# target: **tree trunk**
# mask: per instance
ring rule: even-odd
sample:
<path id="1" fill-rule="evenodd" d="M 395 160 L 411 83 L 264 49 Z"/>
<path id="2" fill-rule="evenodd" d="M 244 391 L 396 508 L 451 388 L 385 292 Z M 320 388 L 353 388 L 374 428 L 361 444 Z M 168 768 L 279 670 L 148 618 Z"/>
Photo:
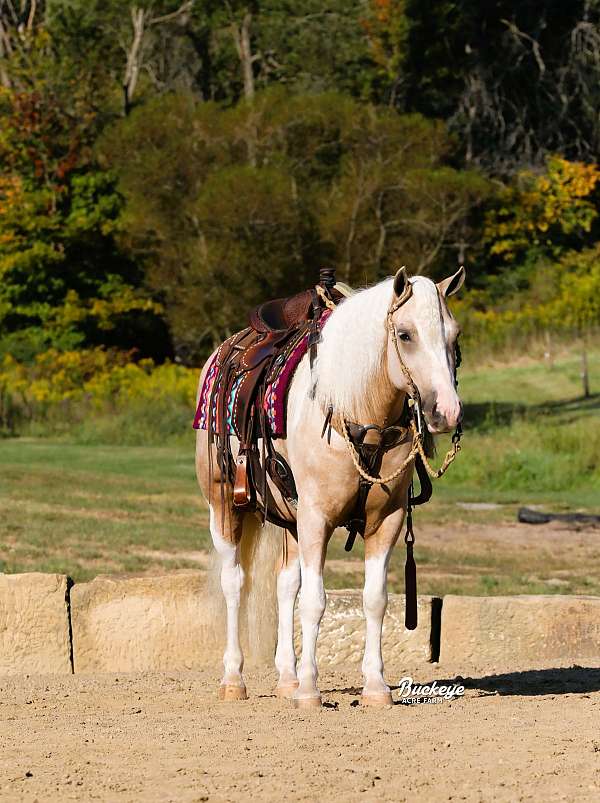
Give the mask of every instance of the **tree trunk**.
<path id="1" fill-rule="evenodd" d="M 127 116 L 131 109 L 133 98 L 138 80 L 139 76 L 142 46 L 146 21 L 146 12 L 142 9 L 134 5 L 131 9 L 131 17 L 133 32 L 133 36 L 131 44 L 127 54 L 127 61 L 123 83 L 124 101 L 124 112 Z"/>
<path id="2" fill-rule="evenodd" d="M 252 105 L 255 95 L 255 86 L 253 68 L 253 64 L 256 59 L 252 54 L 250 31 L 252 20 L 252 14 L 249 10 L 245 12 L 241 27 L 236 22 L 232 22 L 231 31 L 240 62 L 242 74 L 245 100 Z M 249 164 L 254 167 L 257 162 L 256 152 L 257 148 L 257 133 L 255 125 L 250 120 L 248 135 L 246 140 Z"/>
<path id="3" fill-rule="evenodd" d="M 134 5 L 130 10 L 133 33 L 131 44 L 126 54 L 127 60 L 123 82 L 124 102 L 124 112 L 127 116 L 131 109 L 134 95 L 143 61 L 143 52 L 144 38 L 146 31 L 149 27 L 175 21 L 186 16 L 192 9 L 195 0 L 186 0 L 176 11 L 157 17 L 151 17 L 151 10 L 145 10 Z"/>
<path id="4" fill-rule="evenodd" d="M 255 89 L 253 70 L 253 58 L 251 50 L 250 31 L 250 27 L 252 19 L 251 13 L 247 12 L 244 17 L 241 29 L 240 44 L 240 58 L 242 67 L 244 86 L 244 94 L 247 100 L 251 101 L 254 99 Z"/>
<path id="5" fill-rule="evenodd" d="M 583 387 L 583 394 L 584 398 L 589 398 L 591 394 L 590 392 L 589 375 L 589 369 L 587 355 L 587 351 L 584 343 L 583 348 L 581 366 L 581 376 Z"/>
<path id="6" fill-rule="evenodd" d="M 353 205 L 348 234 L 346 241 L 346 260 L 343 277 L 345 283 L 350 284 L 352 269 L 352 250 L 356 233 L 356 227 L 361 201 L 361 195 L 359 191 Z"/>
<path id="7" fill-rule="evenodd" d="M 10 39 L 2 18 L 0 16 L 0 85 L 7 89 L 11 89 L 11 82 L 5 64 L 5 62 L 11 54 L 11 48 Z"/>
<path id="8" fill-rule="evenodd" d="M 387 237 L 387 231 L 385 223 L 383 221 L 383 201 L 384 193 L 380 192 L 378 196 L 375 212 L 379 228 L 379 233 L 375 257 L 376 278 L 379 278 L 381 270 L 382 261 Z"/>
<path id="9" fill-rule="evenodd" d="M 232 23 L 231 29 L 236 49 L 240 62 L 242 74 L 244 90 L 244 97 L 250 102 L 254 99 L 255 91 L 255 86 L 253 70 L 253 64 L 256 59 L 252 54 L 250 32 L 252 20 L 252 13 L 246 10 L 241 26 L 238 26 L 237 22 Z"/>

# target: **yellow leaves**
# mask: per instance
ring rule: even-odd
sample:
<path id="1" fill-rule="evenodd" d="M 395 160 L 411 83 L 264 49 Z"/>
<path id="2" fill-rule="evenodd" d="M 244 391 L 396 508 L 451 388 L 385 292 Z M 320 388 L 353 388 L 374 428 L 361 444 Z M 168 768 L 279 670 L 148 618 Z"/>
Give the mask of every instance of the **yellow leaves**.
<path id="1" fill-rule="evenodd" d="M 462 326 L 467 340 L 475 345 L 487 344 L 491 347 L 501 346 L 508 343 L 521 342 L 524 337 L 549 331 L 565 333 L 571 336 L 600 326 L 600 243 L 594 247 L 580 252 L 568 252 L 552 266 L 548 265 L 546 277 L 542 279 L 547 294 L 541 296 L 535 287 L 504 302 L 507 306 L 502 309 L 492 308 L 490 294 L 479 290 L 473 290 L 453 303 L 453 309 Z"/>
<path id="2" fill-rule="evenodd" d="M 589 232 L 592 224 L 598 213 L 594 205 L 589 199 L 600 179 L 600 168 L 595 164 L 571 162 L 558 156 L 552 156 L 547 159 L 545 175 L 537 175 L 529 171 L 522 172 L 511 187 L 506 188 L 501 195 L 499 206 L 487 215 L 484 228 L 484 236 L 491 254 L 500 255 L 505 262 L 513 262 L 518 256 L 536 246 L 542 246 L 546 251 L 557 253 L 561 250 L 564 236 L 577 232 Z"/>
<path id="3" fill-rule="evenodd" d="M 23 190 L 21 178 L 17 175 L 0 175 L 0 215 L 2 212 L 5 205 L 12 205 L 21 198 Z"/>
<path id="4" fill-rule="evenodd" d="M 148 298 L 141 297 L 130 286 L 123 286 L 118 294 L 106 299 L 102 298 L 92 299 L 89 309 L 89 314 L 97 319 L 99 327 L 104 330 L 108 330 L 112 328 L 117 317 L 133 311 L 145 311 L 159 314 L 162 310 L 162 306 Z"/>
<path id="5" fill-rule="evenodd" d="M 0 366 L 0 398 L 10 397 L 12 404 L 26 408 L 31 417 L 41 417 L 57 409 L 64 409 L 67 415 L 69 402 L 78 402 L 91 409 L 109 412 L 137 404 L 144 404 L 151 416 L 152 405 L 164 401 L 187 405 L 193 413 L 198 374 L 195 370 L 170 363 L 157 366 L 149 358 L 136 363 L 128 361 L 129 355 L 119 352 L 111 352 L 100 349 L 60 352 L 52 349 L 37 356 L 33 364 L 25 365 L 6 355 Z"/>
<path id="6" fill-rule="evenodd" d="M 101 330 L 108 331 L 113 328 L 117 319 L 121 316 L 134 311 L 152 312 L 158 314 L 162 313 L 162 307 L 157 302 L 142 296 L 129 286 L 120 283 L 108 298 L 94 298 L 84 301 L 75 290 L 69 290 L 62 305 L 55 308 L 46 323 L 61 331 L 67 331 L 75 325 L 92 318 Z"/>
<path id="7" fill-rule="evenodd" d="M 11 221 L 14 217 L 22 203 L 23 193 L 22 182 L 19 176 L 14 175 L 0 176 L 0 245 L 9 246 L 15 239 L 15 234 L 13 225 L 7 225 L 7 221 Z"/>

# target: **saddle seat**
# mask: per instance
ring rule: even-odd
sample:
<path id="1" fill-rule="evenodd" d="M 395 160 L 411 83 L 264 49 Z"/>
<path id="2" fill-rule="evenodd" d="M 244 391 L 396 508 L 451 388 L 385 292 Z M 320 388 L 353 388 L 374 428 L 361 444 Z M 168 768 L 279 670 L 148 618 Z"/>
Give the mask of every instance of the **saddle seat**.
<path id="1" fill-rule="evenodd" d="M 311 319 L 314 291 L 307 290 L 289 297 L 273 299 L 261 304 L 251 311 L 249 318 L 250 326 L 256 331 L 260 333 L 278 332 L 295 328 L 307 322 Z"/>

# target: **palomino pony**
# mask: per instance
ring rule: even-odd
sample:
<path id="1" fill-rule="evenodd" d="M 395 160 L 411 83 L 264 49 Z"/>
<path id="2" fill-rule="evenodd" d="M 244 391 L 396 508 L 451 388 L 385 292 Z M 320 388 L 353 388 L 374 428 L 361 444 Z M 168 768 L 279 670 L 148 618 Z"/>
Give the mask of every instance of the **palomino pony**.
<path id="1" fill-rule="evenodd" d="M 428 432 L 435 434 L 450 431 L 461 421 L 461 405 L 455 383 L 456 342 L 460 330 L 445 301 L 463 285 L 464 268 L 437 284 L 425 277 L 408 278 L 403 268 L 392 278 L 351 295 L 335 308 L 324 326 L 312 371 L 308 354 L 298 364 L 287 393 L 287 437 L 277 441 L 277 448 L 291 467 L 298 492 L 297 510 L 285 504 L 276 486 L 270 488 L 280 507 L 297 522 L 297 541 L 287 532 L 277 580 L 278 634 L 275 663 L 279 675 L 277 695 L 292 698 L 297 707 L 321 706 L 315 646 L 326 602 L 322 573 L 328 544 L 334 529 L 346 521 L 358 491 L 359 476 L 344 434 L 344 421 L 387 426 L 399 421 L 408 393 L 418 391 Z M 364 677 L 362 703 L 369 705 L 386 705 L 392 702 L 390 690 L 384 679 L 381 647 L 382 625 L 387 605 L 387 567 L 405 519 L 414 464 L 410 457 L 414 435 L 408 428 L 402 442 L 384 455 L 379 476 L 396 475 L 391 481 L 373 486 L 366 501 L 364 607 L 366 638 L 362 670 Z M 217 465 L 212 464 L 207 430 L 197 431 L 196 466 L 199 484 L 210 505 L 210 532 L 221 563 L 221 584 L 227 607 L 227 642 L 224 658 L 224 674 L 218 695 L 223 699 L 245 699 L 247 695 L 242 673 L 243 658 L 239 634 L 239 612 L 244 580 L 240 544 L 245 518 L 255 515 L 234 510 L 230 491 Z M 294 607 L 299 590 L 302 652 L 298 667 L 294 647 Z M 331 407 L 334 413 L 330 440 L 322 437 L 324 416 Z M 205 366 L 199 384 L 204 382 Z"/>

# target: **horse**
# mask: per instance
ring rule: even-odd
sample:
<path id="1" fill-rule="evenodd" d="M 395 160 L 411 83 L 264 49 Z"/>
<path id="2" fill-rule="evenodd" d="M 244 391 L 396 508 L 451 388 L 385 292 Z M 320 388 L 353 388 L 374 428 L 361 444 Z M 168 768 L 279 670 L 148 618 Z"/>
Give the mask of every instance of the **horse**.
<path id="1" fill-rule="evenodd" d="M 394 276 L 351 294 L 335 307 L 323 327 L 315 361 L 307 353 L 296 368 L 287 392 L 287 433 L 276 445 L 293 471 L 298 497 L 296 510 L 284 501 L 278 488 L 269 482 L 272 495 L 296 526 L 297 538 L 286 532 L 277 577 L 278 628 L 275 661 L 278 677 L 275 693 L 302 708 L 321 707 L 316 650 L 319 627 L 326 605 L 323 572 L 328 543 L 336 527 L 346 522 L 359 488 L 359 474 L 344 431 L 345 421 L 373 424 L 383 428 L 399 420 L 408 396 L 418 392 L 426 426 L 431 436 L 453 430 L 462 418 L 462 405 L 456 390 L 455 371 L 459 326 L 448 308 L 447 298 L 458 291 L 465 279 L 463 267 L 437 284 L 423 276 L 409 277 L 403 267 Z M 363 599 L 366 634 L 362 670 L 364 681 L 361 700 L 364 705 L 384 706 L 392 703 L 391 691 L 385 681 L 381 645 L 383 620 L 387 605 L 387 571 L 391 553 L 405 521 L 414 466 L 413 432 L 409 428 L 401 443 L 384 454 L 379 476 L 391 475 L 389 482 L 373 485 L 366 500 L 364 538 L 365 569 Z M 237 511 L 232 503 L 232 492 L 218 466 L 211 463 L 211 445 L 207 430 L 197 430 L 196 469 L 198 483 L 209 504 L 210 533 L 220 564 L 220 578 L 227 611 L 226 645 L 219 696 L 223 701 L 248 698 L 242 672 L 244 660 L 240 640 L 240 609 L 245 575 L 240 544 L 243 531 L 260 532 L 257 514 Z M 298 663 L 294 647 L 294 610 L 298 592 L 302 652 Z M 328 438 L 322 437 L 324 417 L 329 409 L 335 411 Z M 199 393 L 211 358 L 201 372 Z"/>

